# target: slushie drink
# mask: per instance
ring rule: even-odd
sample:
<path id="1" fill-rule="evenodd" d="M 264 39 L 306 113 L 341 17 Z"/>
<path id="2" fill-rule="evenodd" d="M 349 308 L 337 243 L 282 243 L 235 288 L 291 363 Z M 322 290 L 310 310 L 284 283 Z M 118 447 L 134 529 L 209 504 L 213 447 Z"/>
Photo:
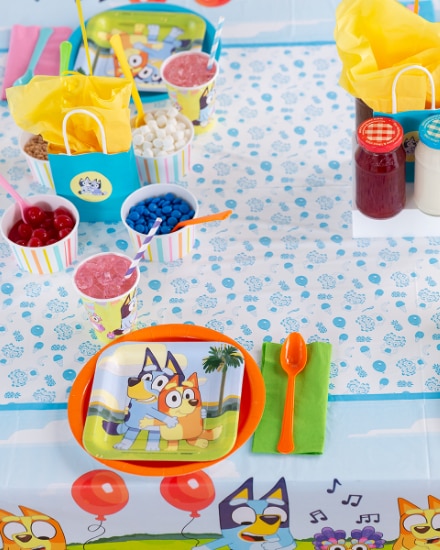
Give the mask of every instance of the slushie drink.
<path id="1" fill-rule="evenodd" d="M 207 69 L 210 57 L 206 52 L 190 51 L 174 54 L 165 60 L 161 66 L 161 76 L 166 86 L 172 105 L 192 122 L 196 134 L 204 133 L 212 129 L 215 123 L 216 78 L 219 70 L 217 61 L 215 59 L 211 69 Z"/>
<path id="2" fill-rule="evenodd" d="M 74 283 L 83 303 L 97 338 L 107 343 L 112 340 L 129 332 L 134 328 L 137 316 L 137 288 L 140 276 L 139 270 L 137 267 L 127 279 L 125 275 L 131 264 L 131 259 L 125 255 L 113 253 L 101 253 L 84 260 L 77 268 L 74 275 Z"/>

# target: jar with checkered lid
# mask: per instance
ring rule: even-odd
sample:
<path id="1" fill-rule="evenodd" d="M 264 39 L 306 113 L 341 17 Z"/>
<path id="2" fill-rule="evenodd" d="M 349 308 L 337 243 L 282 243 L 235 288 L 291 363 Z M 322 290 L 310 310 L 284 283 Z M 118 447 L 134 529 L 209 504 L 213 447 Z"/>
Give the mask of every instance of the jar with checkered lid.
<path id="1" fill-rule="evenodd" d="M 406 155 L 403 146 L 403 127 L 396 121 L 387 117 L 377 117 L 365 120 L 359 127 L 357 133 L 357 148 L 354 155 L 355 167 L 355 201 L 358 210 L 366 216 L 377 219 L 384 219 L 393 217 L 404 208 L 406 200 L 406 190 L 405 169 Z"/>
<path id="2" fill-rule="evenodd" d="M 424 120 L 420 125 L 419 130 L 419 141 L 416 147 L 415 152 L 414 189 L 414 200 L 418 208 L 423 212 L 431 215 L 440 216 L 440 115 L 433 115 Z"/>

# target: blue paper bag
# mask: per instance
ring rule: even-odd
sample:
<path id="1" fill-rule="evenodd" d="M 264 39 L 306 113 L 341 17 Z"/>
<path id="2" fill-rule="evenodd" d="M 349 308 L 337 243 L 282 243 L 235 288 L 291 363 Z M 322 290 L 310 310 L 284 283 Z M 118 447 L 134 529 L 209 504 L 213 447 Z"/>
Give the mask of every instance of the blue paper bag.
<path id="1" fill-rule="evenodd" d="M 56 193 L 66 198 L 75 204 L 79 212 L 81 221 L 94 222 L 92 221 L 115 222 L 120 221 L 120 212 L 121 204 L 130 193 L 139 188 L 140 184 L 133 147 L 124 152 L 109 154 L 107 150 L 104 128 L 100 120 L 92 113 L 82 109 L 76 109 L 69 112 L 63 120 L 63 136 L 67 154 L 49 154 L 49 161 L 51 169 Z M 67 121 L 74 113 L 84 113 L 95 119 L 101 131 L 103 148 L 103 152 L 95 152 L 73 155 L 71 153 L 66 130 Z"/>
<path id="2" fill-rule="evenodd" d="M 425 119 L 434 114 L 440 114 L 440 110 L 435 108 L 435 86 L 433 78 L 430 72 L 424 67 L 420 65 L 410 65 L 400 70 L 395 76 L 392 87 L 392 113 L 374 112 L 372 116 L 384 116 L 395 120 L 400 123 L 403 128 L 404 137 L 403 138 L 403 144 L 406 154 L 406 181 L 411 183 L 414 182 L 415 155 L 415 151 L 419 138 L 419 129 L 420 125 Z M 396 88 L 399 77 L 405 72 L 412 69 L 418 69 L 426 73 L 430 81 L 432 102 L 431 109 L 405 111 L 397 112 L 397 107 Z"/>

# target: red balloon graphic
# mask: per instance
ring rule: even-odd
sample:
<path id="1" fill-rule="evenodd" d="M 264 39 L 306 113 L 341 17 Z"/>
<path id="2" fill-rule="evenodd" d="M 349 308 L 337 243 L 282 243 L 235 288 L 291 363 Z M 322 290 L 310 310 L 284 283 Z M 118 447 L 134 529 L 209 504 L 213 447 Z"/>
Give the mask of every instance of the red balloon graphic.
<path id="1" fill-rule="evenodd" d="M 207 507 L 214 500 L 215 494 L 215 490 L 211 479 L 205 472 L 201 471 L 181 476 L 167 477 L 163 478 L 160 487 L 160 491 L 164 499 L 173 506 L 179 509 L 190 512 L 190 516 L 194 518 L 200 517 L 199 511 Z"/>
<path id="2" fill-rule="evenodd" d="M 128 491 L 124 481 L 119 475 L 111 471 L 105 470 L 95 470 L 86 473 L 78 478 L 73 484 L 71 490 L 72 496 L 76 503 L 85 511 L 96 515 L 96 519 L 100 521 L 104 521 L 106 515 L 114 514 L 124 508 L 129 499 Z"/>

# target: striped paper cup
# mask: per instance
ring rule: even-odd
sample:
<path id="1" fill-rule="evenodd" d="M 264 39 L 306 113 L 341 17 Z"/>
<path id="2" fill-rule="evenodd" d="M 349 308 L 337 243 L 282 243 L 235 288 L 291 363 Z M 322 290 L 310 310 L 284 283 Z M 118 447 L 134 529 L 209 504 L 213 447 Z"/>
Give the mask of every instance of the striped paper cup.
<path id="1" fill-rule="evenodd" d="M 140 188 L 127 197 L 121 208 L 121 218 L 129 234 L 132 245 L 135 251 L 139 249 L 145 239 L 146 235 L 136 231 L 129 226 L 126 221 L 130 208 L 143 200 L 164 195 L 170 192 L 188 202 L 195 213 L 194 217 L 198 217 L 198 203 L 196 197 L 186 189 L 179 185 L 171 183 L 166 184 L 153 184 L 146 186 Z M 170 262 L 178 260 L 184 257 L 192 250 L 195 240 L 195 225 L 191 225 L 180 229 L 172 233 L 161 235 L 156 234 L 145 252 L 144 259 L 151 261 Z"/>
<path id="2" fill-rule="evenodd" d="M 9 232 L 16 222 L 21 219 L 21 212 L 18 204 L 14 203 L 5 211 L 0 221 L 0 232 L 5 241 L 9 244 L 18 265 L 22 270 L 34 274 L 50 274 L 64 270 L 69 266 L 77 259 L 78 247 L 78 228 L 80 219 L 78 210 L 69 200 L 57 195 L 36 195 L 25 198 L 30 205 L 38 204 L 44 210 L 48 210 L 53 211 L 57 208 L 62 207 L 69 211 L 72 216 L 76 221 L 75 225 L 71 232 L 65 237 L 56 243 L 50 245 L 39 247 L 32 247 L 22 246 L 11 241 L 8 237 Z"/>
<path id="3" fill-rule="evenodd" d="M 25 151 L 25 147 L 28 141 L 35 136 L 33 134 L 26 132 L 22 132 L 20 136 L 19 143 L 20 149 L 26 160 L 34 180 L 41 184 L 44 187 L 50 189 L 55 189 L 49 161 L 36 158 L 32 156 Z"/>
<path id="4" fill-rule="evenodd" d="M 176 120 L 185 124 L 186 128 L 191 131 L 191 137 L 181 148 L 165 156 L 150 157 L 146 157 L 136 154 L 135 148 L 135 155 L 138 173 L 141 185 L 145 185 L 153 183 L 169 183 L 181 181 L 191 171 L 191 147 L 194 136 L 194 128 L 190 120 L 180 113 L 176 115 Z"/>

